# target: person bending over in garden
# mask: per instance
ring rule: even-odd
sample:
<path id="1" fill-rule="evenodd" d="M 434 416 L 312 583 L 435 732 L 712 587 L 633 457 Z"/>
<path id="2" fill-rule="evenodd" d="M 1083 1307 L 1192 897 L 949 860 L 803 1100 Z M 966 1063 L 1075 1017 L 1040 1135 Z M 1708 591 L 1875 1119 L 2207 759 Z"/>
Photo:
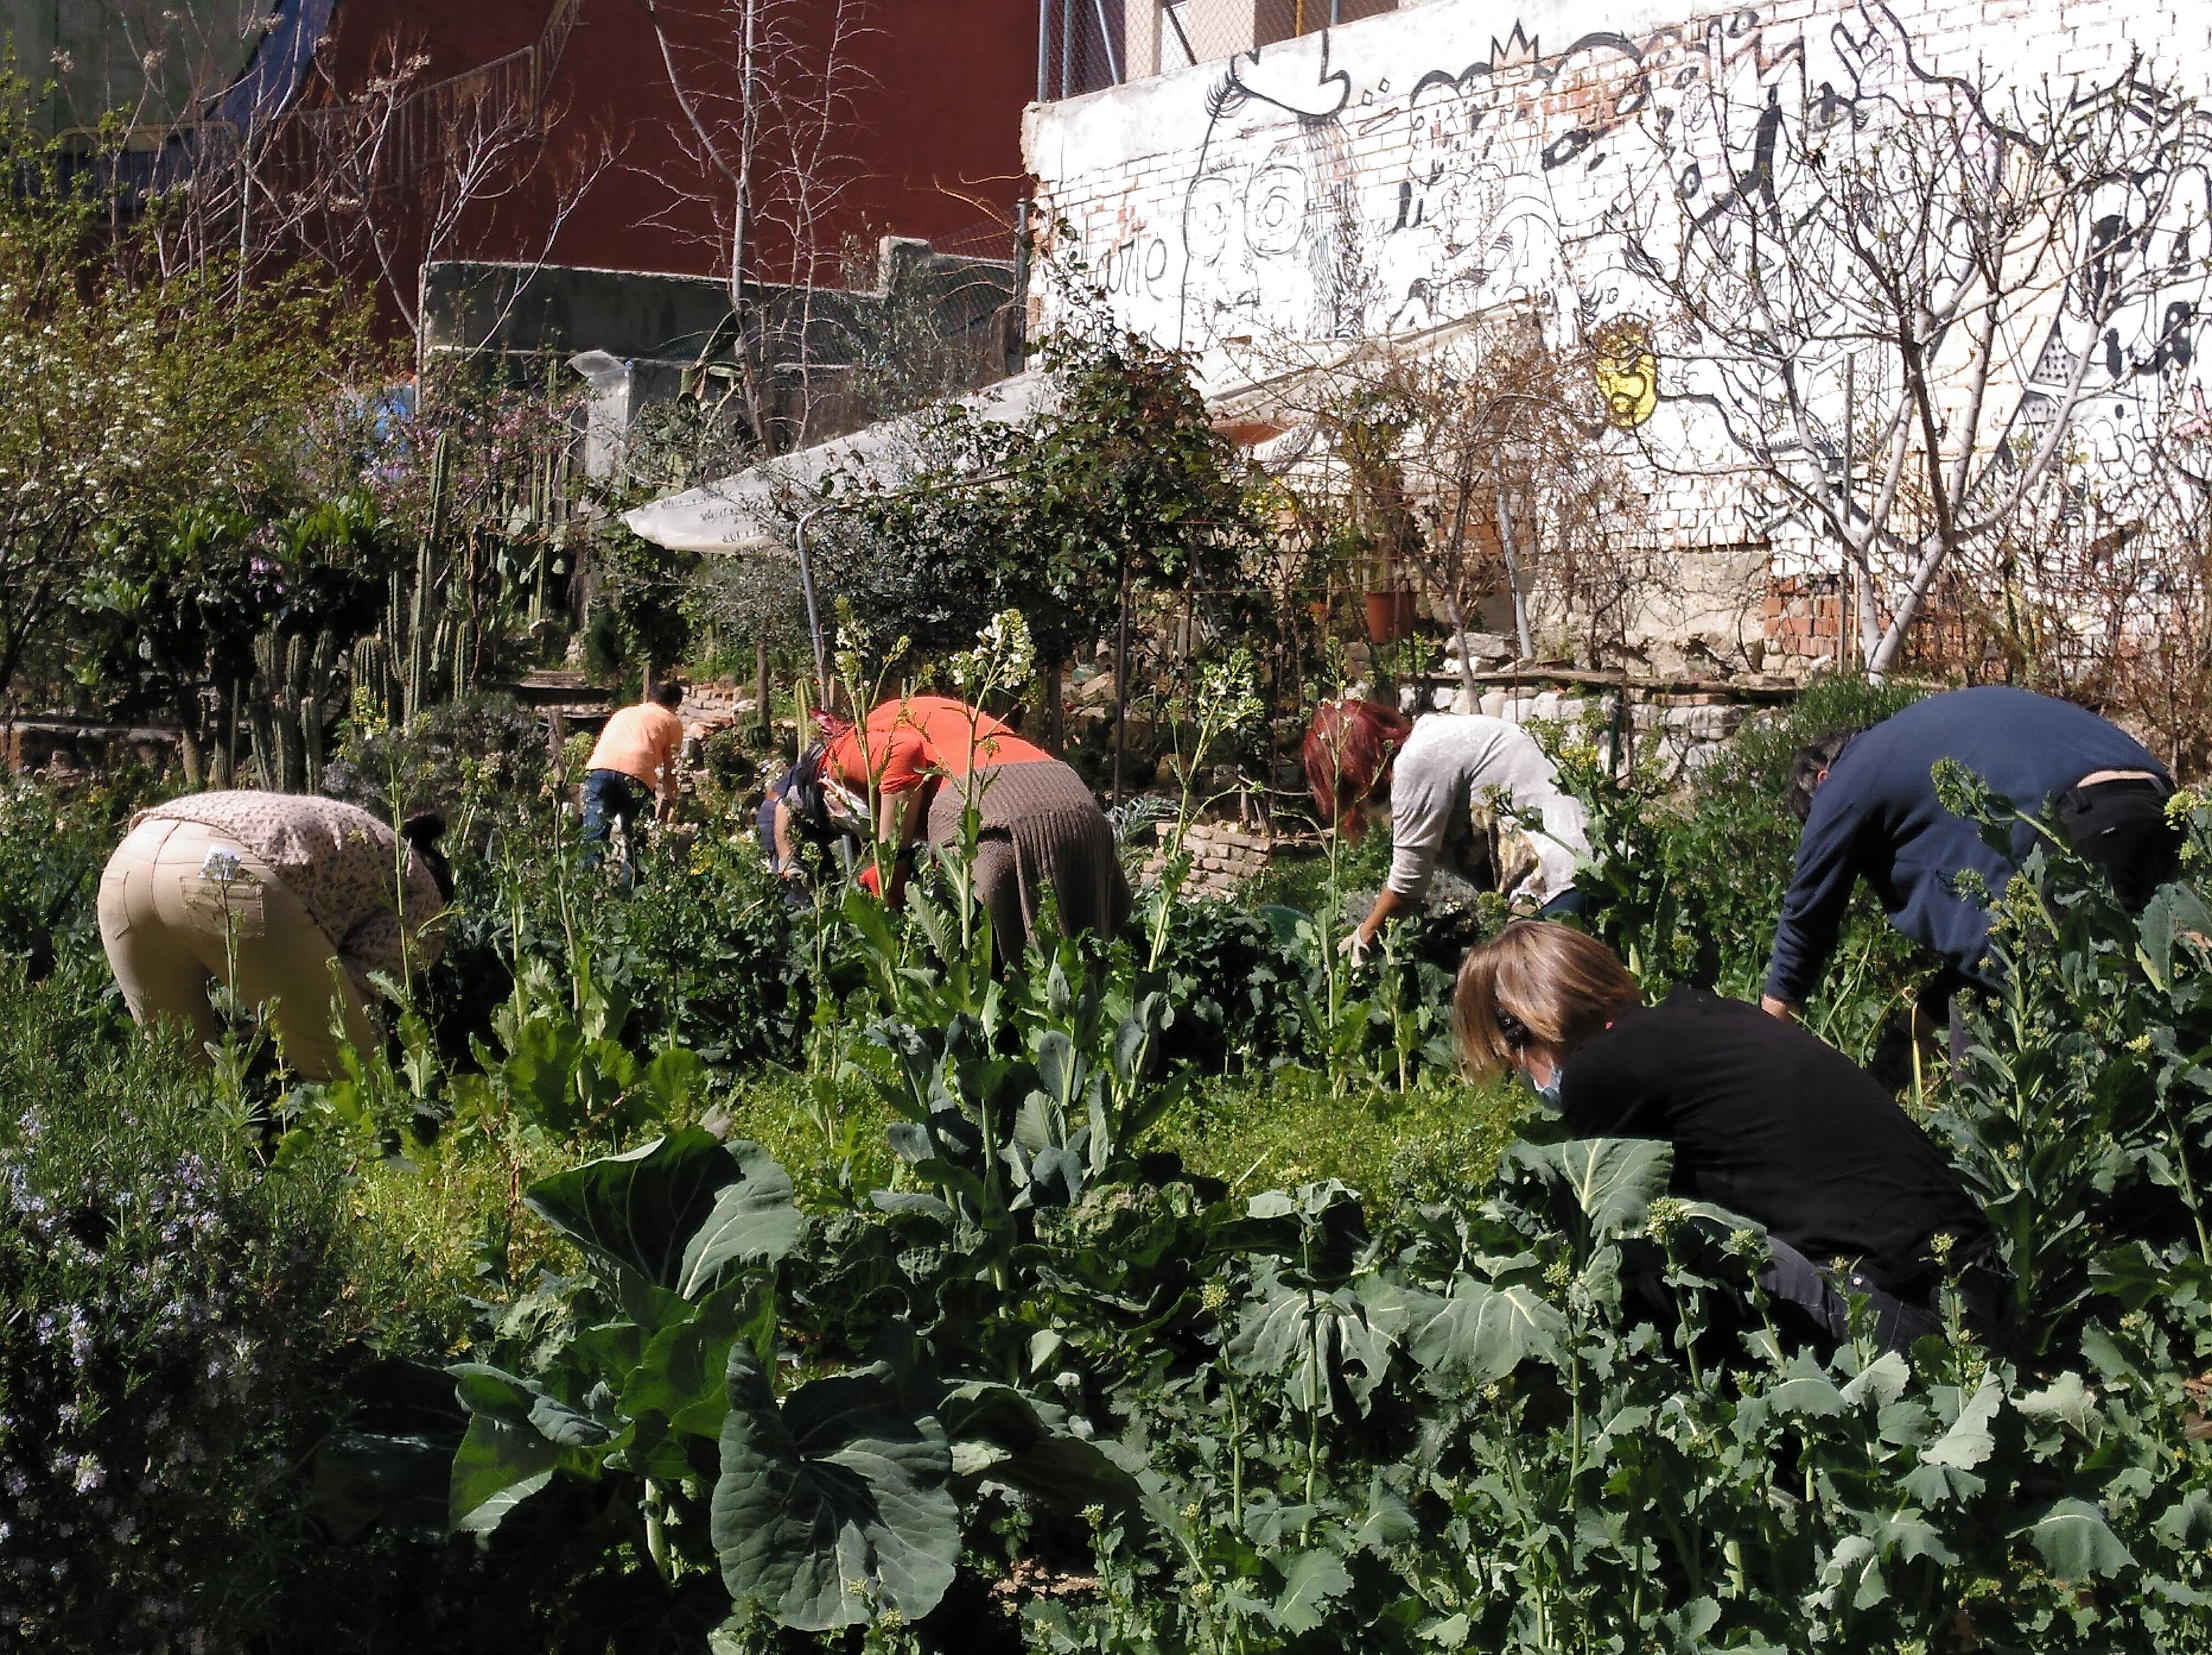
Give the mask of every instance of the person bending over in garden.
<path id="1" fill-rule="evenodd" d="M 582 791 L 582 818 L 586 867 L 598 867 L 614 822 L 618 821 L 628 841 L 637 820 L 658 788 L 661 820 L 672 818 L 679 796 L 676 761 L 683 742 L 684 729 L 676 710 L 683 703 L 684 686 L 670 679 L 655 685 L 641 703 L 619 709 L 610 717 L 590 756 Z M 624 873 L 635 881 L 634 843 L 631 864 Z"/>
<path id="2" fill-rule="evenodd" d="M 1984 687 L 1932 695 L 1866 730 L 1828 733 L 1796 753 L 1788 791 L 1789 806 L 1803 826 L 1793 879 L 1783 904 L 1761 1006 L 1777 1017 L 1795 1019 L 1826 967 L 1856 880 L 1864 876 L 1896 928 L 1942 959 L 1942 968 L 1917 996 L 1915 1033 L 1926 1035 L 1949 1021 L 1952 997 L 1966 986 L 1994 986 L 1984 958 L 1991 917 L 1981 903 L 1955 888 L 1961 872 L 1978 873 L 1990 892 L 2000 894 L 2039 837 L 2027 821 L 2014 826 L 2010 855 L 1984 843 L 1979 825 L 1944 808 L 1931 775 L 1939 760 L 1954 760 L 2031 817 L 2051 806 L 2075 849 L 2106 871 L 2121 901 L 2139 910 L 2161 884 L 2178 875 L 2180 833 L 2165 817 L 2172 779 L 2152 753 L 2114 726 L 2075 705 L 2014 688 Z M 1961 1034 L 1952 1024 L 1954 1058 Z"/>
<path id="3" fill-rule="evenodd" d="M 921 840 L 941 849 L 959 844 L 963 812 L 972 800 L 981 818 L 974 873 L 1000 959 L 1018 958 L 1032 929 L 1046 887 L 1056 891 L 1060 926 L 1068 934 L 1086 931 L 1110 941 L 1128 916 L 1132 899 L 1109 824 L 1095 798 L 1072 768 L 1024 740 L 1001 721 L 953 699 L 915 695 L 886 702 L 868 714 L 864 727 L 824 715 L 828 774 L 845 786 L 879 800 L 879 839 L 895 849 L 884 898 L 898 906 Z"/>
<path id="4" fill-rule="evenodd" d="M 823 852 L 838 838 L 858 839 L 846 818 L 852 813 L 865 820 L 865 803 L 854 812 L 849 809 L 851 799 L 825 771 L 827 745 L 820 741 L 811 744 L 793 764 L 768 788 L 757 817 L 757 835 L 771 871 L 782 879 L 804 885 L 810 877 L 799 848 L 803 843 Z"/>
<path id="5" fill-rule="evenodd" d="M 1458 976 L 1453 1014 L 1461 1053 L 1478 1075 L 1516 1071 L 1575 1136 L 1661 1139 L 1674 1147 L 1673 1192 L 1721 1206 L 1765 1226 L 1771 1251 L 1758 1278 L 1775 1302 L 1809 1318 L 1814 1337 L 1842 1340 L 1850 1333 L 1846 1292 L 1868 1298 L 1880 1342 L 1896 1349 L 1942 1327 L 1936 1297 L 1948 1273 L 1977 1325 L 1995 1325 L 2007 1293 L 1984 1217 L 1944 1156 L 1873 1078 L 1808 1031 L 1699 989 L 1678 986 L 1657 1006 L 1644 1006 L 1638 983 L 1608 946 L 1572 927 L 1518 920 L 1468 954 Z"/>
<path id="6" fill-rule="evenodd" d="M 1516 724 L 1479 715 L 1431 715 L 1416 721 L 1373 701 L 1348 699 L 1322 703 L 1301 750 L 1305 770 L 1323 822 L 1357 843 L 1370 818 L 1387 819 L 1392 829 L 1393 860 L 1386 884 L 1364 920 L 1340 946 L 1356 963 L 1361 962 L 1391 916 L 1421 904 L 1438 867 L 1497 890 L 1519 905 L 1549 915 L 1580 914 L 1583 900 L 1572 886 L 1577 857 L 1589 857 L 1584 807 L 1559 788 L 1554 765 L 1533 737 Z M 1541 819 L 1541 831 L 1525 829 L 1514 818 L 1527 813 Z"/>
<path id="7" fill-rule="evenodd" d="M 443 945 L 435 923 L 451 897 L 450 869 L 438 846 L 445 820 L 433 812 L 410 818 L 398 834 L 362 808 L 318 797 L 242 790 L 191 794 L 142 813 L 107 864 L 98 892 L 98 919 L 106 954 L 134 1019 L 143 1026 L 162 1017 L 182 1020 L 203 1047 L 222 1032 L 209 993 L 211 982 L 229 983 L 236 1004 L 264 1007 L 286 1063 L 310 1080 L 334 1079 L 339 1063 L 333 1013 L 356 1050 L 375 1047 L 374 971 L 403 981 L 408 970 L 434 964 Z"/>

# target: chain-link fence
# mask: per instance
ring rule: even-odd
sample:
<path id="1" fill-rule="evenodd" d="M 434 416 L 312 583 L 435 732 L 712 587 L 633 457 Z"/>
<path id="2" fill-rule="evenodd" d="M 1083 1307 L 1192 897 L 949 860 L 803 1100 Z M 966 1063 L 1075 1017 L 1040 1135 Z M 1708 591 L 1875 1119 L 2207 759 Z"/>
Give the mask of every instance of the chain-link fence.
<path id="1" fill-rule="evenodd" d="M 1120 83 L 1204 64 L 1397 9 L 1401 0 L 1041 0 L 1037 94 L 1041 101 L 1072 97 Z"/>

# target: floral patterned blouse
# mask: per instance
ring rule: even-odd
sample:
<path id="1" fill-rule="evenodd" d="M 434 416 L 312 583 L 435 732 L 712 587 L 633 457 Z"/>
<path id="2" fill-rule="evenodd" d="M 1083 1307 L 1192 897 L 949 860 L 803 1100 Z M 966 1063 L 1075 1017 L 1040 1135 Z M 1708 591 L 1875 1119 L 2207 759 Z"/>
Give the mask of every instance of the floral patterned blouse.
<path id="1" fill-rule="evenodd" d="M 137 820 L 165 819 L 197 823 L 225 832 L 269 867 L 332 942 L 342 964 L 366 995 L 369 971 L 400 977 L 404 969 L 399 908 L 400 846 L 393 830 L 365 809 L 325 798 L 248 790 L 189 794 L 143 812 Z M 404 851 L 404 911 L 413 939 L 413 963 L 418 967 L 434 962 L 443 946 L 438 922 L 446 906 L 428 869 L 410 847 Z"/>

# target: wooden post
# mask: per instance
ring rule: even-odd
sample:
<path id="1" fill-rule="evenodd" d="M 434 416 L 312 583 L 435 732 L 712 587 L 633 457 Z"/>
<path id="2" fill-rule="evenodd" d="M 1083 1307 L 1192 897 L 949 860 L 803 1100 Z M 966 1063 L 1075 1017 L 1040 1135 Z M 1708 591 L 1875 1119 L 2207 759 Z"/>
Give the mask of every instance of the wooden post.
<path id="1" fill-rule="evenodd" d="M 763 734 L 763 744 L 773 726 L 771 706 L 771 686 L 769 648 L 766 639 L 757 640 L 755 685 L 756 697 L 756 724 Z"/>
<path id="2" fill-rule="evenodd" d="M 1065 752 L 1065 734 L 1063 680 L 1064 662 L 1055 654 L 1047 660 L 1044 666 L 1042 682 L 1043 711 L 1042 731 L 1046 750 L 1057 758 Z"/>
<path id="3" fill-rule="evenodd" d="M 1115 719 L 1112 801 L 1117 807 L 1124 800 L 1124 759 L 1126 749 L 1126 715 L 1128 694 L 1129 618 L 1129 586 L 1125 567 L 1121 584 L 1121 603 L 1115 658 Z"/>

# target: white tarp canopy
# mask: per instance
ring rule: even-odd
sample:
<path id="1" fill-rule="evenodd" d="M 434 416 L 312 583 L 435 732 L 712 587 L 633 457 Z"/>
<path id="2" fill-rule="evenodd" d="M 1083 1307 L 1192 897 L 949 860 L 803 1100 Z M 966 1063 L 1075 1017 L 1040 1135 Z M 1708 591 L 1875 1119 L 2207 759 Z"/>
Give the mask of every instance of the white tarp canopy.
<path id="1" fill-rule="evenodd" d="M 623 520 L 641 538 L 671 550 L 726 554 L 787 545 L 789 519 L 782 505 L 794 496 L 809 494 L 834 474 L 891 487 L 921 467 L 921 444 L 931 424 L 929 409 L 875 423 L 855 432 L 769 460 L 694 490 L 659 499 L 626 513 Z M 956 400 L 975 418 L 988 423 L 1013 424 L 1057 405 L 1058 386 L 1047 372 L 1030 371 L 1003 380 Z"/>

